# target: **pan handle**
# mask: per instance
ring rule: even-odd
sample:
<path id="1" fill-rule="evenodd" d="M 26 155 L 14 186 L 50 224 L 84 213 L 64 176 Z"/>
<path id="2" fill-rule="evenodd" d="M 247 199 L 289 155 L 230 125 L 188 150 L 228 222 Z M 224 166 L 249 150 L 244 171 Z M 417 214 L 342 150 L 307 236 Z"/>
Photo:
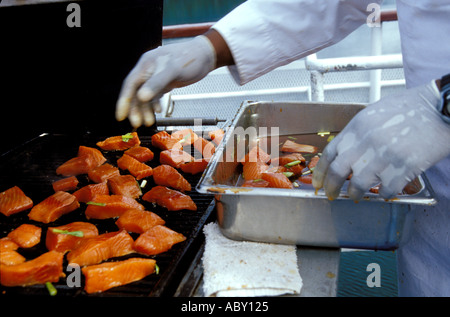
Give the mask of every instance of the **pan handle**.
<path id="1" fill-rule="evenodd" d="M 193 126 L 196 122 L 198 120 L 202 120 L 198 122 L 202 124 L 203 125 L 216 125 L 220 122 L 222 122 L 226 121 L 226 120 L 215 118 L 201 118 L 183 117 L 177 118 L 166 117 L 162 118 L 156 118 L 156 125 L 159 126 Z"/>

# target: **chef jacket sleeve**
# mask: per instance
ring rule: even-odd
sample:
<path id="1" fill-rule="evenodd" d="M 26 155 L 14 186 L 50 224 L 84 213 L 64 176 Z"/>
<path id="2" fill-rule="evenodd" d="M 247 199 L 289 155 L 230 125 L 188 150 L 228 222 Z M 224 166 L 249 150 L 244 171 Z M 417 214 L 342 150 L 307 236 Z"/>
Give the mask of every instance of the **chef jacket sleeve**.
<path id="1" fill-rule="evenodd" d="M 306 56 L 338 42 L 367 21 L 369 16 L 373 13 L 368 4 L 382 2 L 373 0 L 247 0 L 212 26 L 220 33 L 227 43 L 233 55 L 235 65 L 228 67 L 236 82 L 242 85 L 276 68 Z"/>

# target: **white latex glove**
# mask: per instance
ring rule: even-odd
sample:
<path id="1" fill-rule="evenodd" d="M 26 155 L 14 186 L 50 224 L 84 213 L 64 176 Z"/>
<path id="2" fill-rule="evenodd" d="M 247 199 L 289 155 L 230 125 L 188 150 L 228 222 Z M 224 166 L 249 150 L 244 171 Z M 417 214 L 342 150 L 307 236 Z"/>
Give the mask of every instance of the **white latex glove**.
<path id="1" fill-rule="evenodd" d="M 437 107 L 440 103 L 440 94 L 434 81 L 429 84 L 409 90 L 397 95 L 387 97 L 367 107 L 358 113 L 348 124 L 326 147 L 313 173 L 313 186 L 318 189 L 323 187 L 328 198 L 333 199 L 337 197 L 344 182 L 350 173 L 353 173 L 347 192 L 350 198 L 354 200 L 360 200 L 368 189 L 377 184 L 381 183 L 379 194 L 384 198 L 391 198 L 401 191 L 405 185 L 440 160 L 450 154 L 450 124 L 445 122 L 438 112 Z"/>
<path id="2" fill-rule="evenodd" d="M 216 58 L 216 54 L 212 45 L 208 39 L 204 36 L 198 36 L 190 40 L 179 43 L 169 44 L 144 53 L 136 65 L 128 75 L 124 81 L 118 100 L 116 107 L 116 120 L 121 121 L 128 117 L 132 126 L 137 128 L 143 124 L 150 127 L 155 121 L 155 117 L 154 112 L 160 112 L 161 108 L 159 104 L 159 100 L 163 94 L 168 92 L 174 88 L 188 85 L 198 81 L 204 77 L 215 68 Z"/>

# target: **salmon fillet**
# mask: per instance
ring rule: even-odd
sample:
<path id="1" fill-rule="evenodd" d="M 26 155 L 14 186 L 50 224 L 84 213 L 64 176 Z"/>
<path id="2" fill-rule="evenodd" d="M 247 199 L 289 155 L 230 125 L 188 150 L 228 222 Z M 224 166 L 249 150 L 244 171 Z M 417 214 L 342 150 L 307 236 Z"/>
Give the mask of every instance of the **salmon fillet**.
<path id="1" fill-rule="evenodd" d="M 111 232 L 102 234 L 95 237 L 84 239 L 79 243 L 78 247 L 68 253 L 67 258 L 69 264 L 76 263 L 81 266 L 97 264 L 114 257 L 123 256 L 134 252 L 133 247 L 134 242 L 131 236 L 124 230 L 122 230 L 115 232 Z"/>
<path id="2" fill-rule="evenodd" d="M 133 198 L 121 195 L 98 195 L 89 203 L 85 211 L 85 214 L 88 219 L 105 219 L 119 217 L 126 211 L 129 209 L 140 209 L 144 210 L 144 206 L 139 203 Z"/>
<path id="3" fill-rule="evenodd" d="M 150 161 L 154 158 L 154 154 L 149 148 L 137 145 L 125 151 L 124 154 L 126 154 L 130 156 L 143 163 Z"/>
<path id="4" fill-rule="evenodd" d="M 79 202 L 87 203 L 88 202 L 93 200 L 96 195 L 109 195 L 109 190 L 108 186 L 106 182 L 95 184 L 90 184 L 83 187 L 73 193 L 73 194 Z"/>
<path id="5" fill-rule="evenodd" d="M 211 139 L 216 145 L 219 145 L 223 138 L 225 133 L 223 129 L 216 129 L 218 130 L 210 131 L 209 130 L 208 135 Z"/>
<path id="6" fill-rule="evenodd" d="M 136 258 L 131 258 L 126 260 L 115 262 L 109 262 L 90 266 L 82 268 L 82 272 L 85 277 L 85 290 L 88 294 L 102 292 L 115 287 L 128 284 L 140 280 L 154 272 L 156 261 L 152 259 Z"/>
<path id="7" fill-rule="evenodd" d="M 132 176 L 133 175 L 137 180 L 140 180 L 144 178 L 152 176 L 153 172 L 152 168 L 148 165 L 144 163 L 140 162 L 136 159 L 126 154 L 125 153 L 122 157 L 117 160 L 117 164 L 121 170 L 128 170 Z"/>
<path id="8" fill-rule="evenodd" d="M 180 166 L 181 171 L 194 175 L 200 173 L 202 173 L 206 168 L 208 164 L 208 160 L 201 158 L 203 159 L 196 159 L 192 161 L 185 163 Z"/>
<path id="9" fill-rule="evenodd" d="M 18 244 L 13 241 L 9 238 L 8 237 L 4 237 L 0 239 L 0 251 L 11 250 L 16 250 L 19 248 Z"/>
<path id="10" fill-rule="evenodd" d="M 153 176 L 154 182 L 158 185 L 164 186 L 171 187 L 178 190 L 183 192 L 186 191 L 191 191 L 191 186 L 189 182 L 174 168 L 168 165 L 160 165 L 153 169 Z"/>
<path id="11" fill-rule="evenodd" d="M 172 138 L 179 140 L 179 141 L 182 146 L 187 145 L 191 145 L 195 141 L 198 139 L 198 135 L 195 133 L 194 133 L 192 129 L 188 128 L 186 129 L 184 129 L 176 131 L 172 133 Z"/>
<path id="12" fill-rule="evenodd" d="M 258 146 L 254 146 L 240 161 L 243 165 L 244 164 L 248 162 L 255 162 L 259 161 L 265 163 L 267 163 L 271 161 L 271 156 Z"/>
<path id="13" fill-rule="evenodd" d="M 119 228 L 128 231 L 126 232 L 142 233 L 156 225 L 164 225 L 165 221 L 161 217 L 154 213 L 150 211 L 137 209 L 130 209 L 121 215 L 115 223 Z"/>
<path id="14" fill-rule="evenodd" d="M 282 153 L 283 152 L 290 152 L 309 153 L 315 153 L 318 151 L 318 147 L 310 145 L 304 144 L 299 144 L 295 142 L 290 140 L 286 140 L 283 144 L 281 148 Z"/>
<path id="15" fill-rule="evenodd" d="M 207 160 L 210 160 L 215 152 L 215 147 L 213 143 L 207 140 L 202 137 L 198 137 L 198 139 L 193 142 L 193 145 L 196 150 L 200 152 L 203 158 Z"/>
<path id="16" fill-rule="evenodd" d="M 96 183 L 101 183 L 105 182 L 108 178 L 115 176 L 120 175 L 120 172 L 118 168 L 108 163 L 99 166 L 93 169 L 88 172 L 88 176 L 90 180 Z"/>
<path id="17" fill-rule="evenodd" d="M 180 192 L 163 186 L 155 186 L 149 191 L 143 195 L 142 199 L 149 202 L 157 204 L 171 211 L 182 210 L 186 209 L 189 210 L 197 210 L 197 206 L 193 201 L 191 197 Z"/>
<path id="18" fill-rule="evenodd" d="M 263 173 L 269 169 L 269 165 L 261 161 L 257 161 L 255 162 L 248 162 L 243 165 L 243 174 L 242 174 L 245 180 L 250 180 L 261 179 L 262 177 L 261 178 L 262 173 Z"/>
<path id="19" fill-rule="evenodd" d="M 0 265 L 0 283 L 4 286 L 27 286 L 37 284 L 42 284 L 48 282 L 58 282 L 60 278 L 66 276 L 63 272 L 63 254 L 55 251 L 49 251 L 34 259 L 15 265 Z"/>
<path id="20" fill-rule="evenodd" d="M 107 184 L 109 189 L 112 194 L 117 195 L 121 195 L 133 198 L 139 198 L 142 194 L 141 188 L 135 178 L 131 175 L 119 175 L 108 179 Z"/>
<path id="21" fill-rule="evenodd" d="M 269 187 L 284 188 L 293 188 L 292 182 L 289 179 L 289 178 L 282 173 L 277 173 L 267 172 L 262 174 L 262 179 L 263 179 L 269 182 Z"/>
<path id="22" fill-rule="evenodd" d="M 141 143 L 137 133 L 133 131 L 132 133 L 128 133 L 124 135 L 114 136 L 105 139 L 105 140 L 97 142 L 96 145 L 103 150 L 108 151 L 122 151 L 130 148 Z"/>
<path id="23" fill-rule="evenodd" d="M 0 265 L 14 265 L 22 263 L 26 261 L 25 257 L 20 254 L 16 251 L 12 250 L 3 250 L 5 251 L 0 251 Z"/>
<path id="24" fill-rule="evenodd" d="M 71 176 L 53 182 L 52 185 L 53 188 L 55 192 L 60 191 L 68 191 L 75 190 L 77 187 L 79 182 L 77 178 L 75 176 Z"/>
<path id="25" fill-rule="evenodd" d="M 76 248 L 83 239 L 98 236 L 98 231 L 97 227 L 93 224 L 86 222 L 73 222 L 71 223 L 56 227 L 49 227 L 47 231 L 46 238 L 46 246 L 48 250 L 53 250 L 64 253 L 72 250 Z"/>
<path id="26" fill-rule="evenodd" d="M 100 151 L 94 148 L 83 146 L 79 146 L 78 154 L 75 158 L 70 159 L 61 165 L 55 170 L 58 175 L 69 176 L 76 176 L 82 174 L 86 174 L 92 169 L 106 162 L 106 159 Z"/>
<path id="27" fill-rule="evenodd" d="M 36 245 L 40 242 L 42 229 L 40 227 L 30 224 L 22 224 L 7 235 L 7 237 L 17 244 L 20 248 L 30 248 Z"/>
<path id="28" fill-rule="evenodd" d="M 245 187 L 269 187 L 269 182 L 265 180 L 261 179 L 256 179 L 252 180 L 248 180 L 244 181 L 244 183 L 240 186 Z"/>
<path id="29" fill-rule="evenodd" d="M 28 215 L 29 219 L 40 222 L 44 223 L 48 223 L 52 222 L 56 220 L 63 215 L 73 211 L 77 209 L 80 205 L 75 196 L 67 192 L 59 191 L 54 194 L 33 207 Z"/>
<path id="30" fill-rule="evenodd" d="M 151 137 L 151 141 L 152 145 L 159 149 L 163 150 L 167 150 L 172 149 L 182 150 L 182 144 L 179 142 L 180 140 L 171 136 L 170 134 L 165 131 L 161 131 L 157 133 L 156 133 Z"/>
<path id="31" fill-rule="evenodd" d="M 185 163 L 193 161 L 194 159 L 190 154 L 182 150 L 165 150 L 160 152 L 160 163 L 162 164 L 169 165 L 175 168 L 178 168 Z"/>
<path id="32" fill-rule="evenodd" d="M 150 255 L 154 255 L 162 253 L 167 251 L 172 248 L 172 246 L 187 239 L 183 234 L 176 232 L 162 225 L 158 225 L 151 228 L 139 236 L 134 243 L 134 248 L 136 252 L 143 254 Z"/>
<path id="33" fill-rule="evenodd" d="M 8 189 L 0 193 L 0 212 L 6 216 L 9 216 L 16 213 L 30 209 L 33 205 L 32 199 L 25 195 L 23 191 L 17 186 Z"/>
<path id="34" fill-rule="evenodd" d="M 311 158 L 310 162 L 308 163 L 308 167 L 309 169 L 313 169 L 317 164 L 320 158 L 318 155 L 315 155 L 315 156 Z"/>
<path id="35" fill-rule="evenodd" d="M 305 184 L 312 184 L 312 175 L 310 172 L 309 174 L 303 175 L 302 176 L 298 178 L 298 182 L 299 181 Z"/>
<path id="36" fill-rule="evenodd" d="M 272 165 L 278 165 L 283 166 L 290 163 L 297 161 L 304 163 L 306 160 L 301 153 L 290 153 L 281 156 L 277 158 L 272 159 L 271 162 Z"/>

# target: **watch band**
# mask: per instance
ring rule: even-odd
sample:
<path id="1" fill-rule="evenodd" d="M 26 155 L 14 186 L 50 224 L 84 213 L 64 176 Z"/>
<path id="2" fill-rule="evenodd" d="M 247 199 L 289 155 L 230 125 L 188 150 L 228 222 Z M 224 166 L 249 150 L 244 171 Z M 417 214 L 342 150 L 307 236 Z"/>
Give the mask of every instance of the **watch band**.
<path id="1" fill-rule="evenodd" d="M 441 114 L 444 121 L 450 124 L 450 74 L 447 74 L 441 78 L 441 102 L 438 109 Z"/>

